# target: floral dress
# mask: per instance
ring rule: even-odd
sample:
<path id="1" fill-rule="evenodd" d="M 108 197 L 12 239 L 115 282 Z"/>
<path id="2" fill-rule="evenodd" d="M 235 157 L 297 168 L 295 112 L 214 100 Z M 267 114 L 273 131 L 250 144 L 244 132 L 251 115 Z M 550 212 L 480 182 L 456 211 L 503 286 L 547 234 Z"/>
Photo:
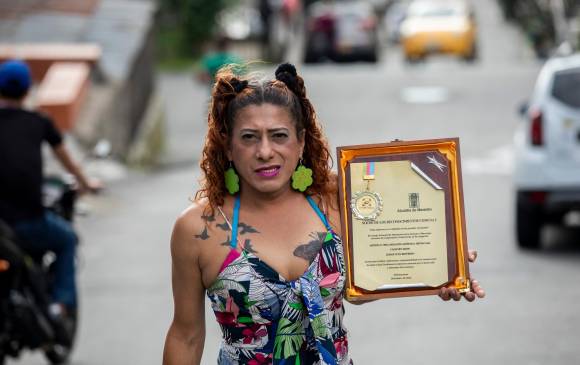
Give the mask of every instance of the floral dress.
<path id="1" fill-rule="evenodd" d="M 237 249 L 237 232 L 240 201 L 237 196 L 234 207 L 231 249 L 214 284 L 206 291 L 222 332 L 223 338 L 217 364 L 226 365 L 247 364 L 251 365 L 268 364 L 286 365 L 309 364 L 349 364 L 347 332 L 343 325 L 343 313 L 342 293 L 345 279 L 341 238 L 333 232 L 325 217 L 311 198 L 307 199 L 327 228 L 326 238 L 320 250 L 303 275 L 294 281 L 287 280 L 251 252 Z"/>

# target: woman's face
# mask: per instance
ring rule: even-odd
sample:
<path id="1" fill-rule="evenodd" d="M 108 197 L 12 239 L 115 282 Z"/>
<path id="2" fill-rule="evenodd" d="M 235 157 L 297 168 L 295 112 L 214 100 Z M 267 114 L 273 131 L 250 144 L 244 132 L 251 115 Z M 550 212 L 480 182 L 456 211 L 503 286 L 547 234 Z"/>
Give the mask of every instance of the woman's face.
<path id="1" fill-rule="evenodd" d="M 233 129 L 227 157 L 233 162 L 240 177 L 241 185 L 241 190 L 253 190 L 260 193 L 278 193 L 290 188 L 289 180 L 297 165 L 304 149 L 304 131 L 299 137 L 296 132 L 295 122 L 286 108 L 267 103 L 260 105 L 250 105 L 239 110 L 234 118 Z"/>

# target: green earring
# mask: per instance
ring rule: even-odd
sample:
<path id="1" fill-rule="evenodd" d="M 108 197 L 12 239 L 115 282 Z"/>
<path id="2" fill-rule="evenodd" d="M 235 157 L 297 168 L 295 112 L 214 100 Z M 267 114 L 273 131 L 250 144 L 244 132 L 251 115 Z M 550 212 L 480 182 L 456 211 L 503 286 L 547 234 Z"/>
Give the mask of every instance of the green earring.
<path id="1" fill-rule="evenodd" d="M 228 169 L 226 171 L 224 176 L 225 178 L 225 182 L 226 188 L 231 195 L 235 195 L 240 189 L 239 182 L 239 177 L 235 171 L 232 163 L 230 160 L 230 165 Z"/>
<path id="2" fill-rule="evenodd" d="M 300 160 L 299 165 L 292 175 L 291 180 L 292 178 L 292 188 L 301 192 L 304 192 L 307 188 L 313 184 L 313 179 L 312 177 L 313 173 L 312 169 L 305 167 L 302 163 L 302 157 Z"/>

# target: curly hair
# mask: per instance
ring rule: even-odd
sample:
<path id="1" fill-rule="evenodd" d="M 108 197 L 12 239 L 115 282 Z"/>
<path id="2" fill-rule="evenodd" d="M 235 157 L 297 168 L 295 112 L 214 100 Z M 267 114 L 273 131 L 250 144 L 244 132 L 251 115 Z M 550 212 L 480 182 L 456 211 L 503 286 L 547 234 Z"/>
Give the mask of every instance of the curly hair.
<path id="1" fill-rule="evenodd" d="M 328 196 L 336 192 L 336 183 L 331 174 L 332 160 L 326 139 L 317 120 L 315 110 L 307 96 L 304 81 L 297 73 L 293 65 L 281 64 L 276 71 L 276 79 L 263 81 L 254 76 L 243 78 L 235 74 L 233 67 L 224 67 L 218 73 L 212 90 L 208 116 L 208 128 L 200 164 L 204 175 L 201 181 L 201 189 L 196 192 L 195 199 L 208 198 L 210 210 L 223 205 L 227 192 L 224 179 L 224 174 L 230 163 L 227 156 L 227 152 L 236 115 L 242 109 L 250 105 L 270 104 L 286 108 L 292 117 L 298 135 L 304 130 L 305 145 L 302 157 L 303 164 L 313 170 L 313 183 L 305 192 L 310 195 Z"/>

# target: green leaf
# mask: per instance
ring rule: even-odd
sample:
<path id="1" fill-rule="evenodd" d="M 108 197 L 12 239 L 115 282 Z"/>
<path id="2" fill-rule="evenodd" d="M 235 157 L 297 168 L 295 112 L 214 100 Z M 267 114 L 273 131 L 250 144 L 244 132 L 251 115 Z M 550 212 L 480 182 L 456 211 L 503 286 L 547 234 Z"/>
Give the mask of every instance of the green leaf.
<path id="1" fill-rule="evenodd" d="M 211 292 L 222 290 L 233 290 L 244 293 L 247 292 L 246 288 L 241 284 L 238 282 L 234 280 L 228 279 L 223 279 L 223 278 L 218 280 L 207 290 Z"/>
<path id="2" fill-rule="evenodd" d="M 274 358 L 279 359 L 285 359 L 298 353 L 304 341 L 304 335 L 302 331 L 301 321 L 293 322 L 286 318 L 281 318 L 278 323 L 278 327 L 275 339 L 274 348 Z"/>
<path id="3" fill-rule="evenodd" d="M 253 322 L 252 318 L 250 317 L 238 317 L 237 322 L 239 323 L 248 324 L 252 324 Z"/>
<path id="4" fill-rule="evenodd" d="M 325 322 L 322 315 L 318 315 L 320 316 L 315 317 L 311 322 L 314 333 L 317 338 L 326 338 L 328 335 L 328 330 Z"/>
<path id="5" fill-rule="evenodd" d="M 302 310 L 304 307 L 305 306 L 301 303 L 297 302 L 293 302 L 289 303 L 289 306 L 294 309 L 298 310 Z"/>
<path id="6" fill-rule="evenodd" d="M 244 298 L 245 307 L 248 308 L 259 302 L 260 301 L 252 301 L 248 300 L 248 295 L 245 295 Z"/>
<path id="7" fill-rule="evenodd" d="M 326 236 L 324 240 L 324 242 L 327 242 L 332 240 L 333 238 L 333 237 L 331 232 L 327 232 Z"/>
<path id="8" fill-rule="evenodd" d="M 320 291 L 322 297 L 328 297 L 326 296 L 330 295 L 330 293 L 326 288 L 321 288 Z"/>

